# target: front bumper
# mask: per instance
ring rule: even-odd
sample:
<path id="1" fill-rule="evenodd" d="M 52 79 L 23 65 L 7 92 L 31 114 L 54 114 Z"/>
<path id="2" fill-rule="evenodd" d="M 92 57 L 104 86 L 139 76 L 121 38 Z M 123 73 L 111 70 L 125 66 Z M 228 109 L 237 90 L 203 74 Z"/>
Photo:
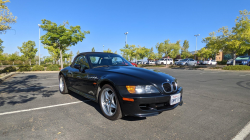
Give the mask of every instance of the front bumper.
<path id="1" fill-rule="evenodd" d="M 133 98 L 134 100 L 134 102 L 126 101 L 121 100 L 121 105 L 122 111 L 125 116 L 130 116 L 143 117 L 154 116 L 159 114 L 163 112 L 164 111 L 171 110 L 175 108 L 179 105 L 182 105 L 183 101 L 182 98 L 183 90 L 180 86 L 179 88 L 175 93 L 167 94 L 159 94 L 155 96 L 147 97 L 131 97 L 131 95 L 124 98 Z M 170 96 L 178 93 L 182 93 L 181 94 L 180 102 L 176 104 L 172 105 L 170 105 Z"/>

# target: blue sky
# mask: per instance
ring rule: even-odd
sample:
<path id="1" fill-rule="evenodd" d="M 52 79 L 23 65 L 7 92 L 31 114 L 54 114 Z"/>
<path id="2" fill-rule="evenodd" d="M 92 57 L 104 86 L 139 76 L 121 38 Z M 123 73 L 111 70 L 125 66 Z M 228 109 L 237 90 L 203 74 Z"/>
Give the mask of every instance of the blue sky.
<path id="1" fill-rule="evenodd" d="M 22 43 L 31 40 L 36 42 L 36 47 L 39 48 L 39 31 L 38 24 L 41 24 L 41 19 L 47 19 L 60 25 L 64 21 L 68 20 L 70 25 L 80 25 L 83 30 L 90 32 L 83 41 L 74 46 L 70 47 L 75 55 L 78 50 L 81 52 L 91 51 L 92 47 L 97 51 L 102 51 L 104 46 L 105 50 L 109 48 L 114 52 L 117 51 L 120 55 L 120 49 L 125 45 L 125 32 L 129 32 L 127 38 L 127 44 L 145 46 L 148 48 L 154 47 L 154 51 L 156 52 L 155 46 L 158 42 L 162 42 L 168 38 L 172 43 L 181 40 L 181 46 L 184 40 L 188 40 L 190 46 L 189 51 L 195 51 L 196 39 L 194 34 L 199 34 L 197 48 L 200 49 L 206 45 L 201 42 L 203 38 L 207 37 L 209 33 L 218 29 L 223 26 L 233 27 L 235 24 L 235 19 L 239 14 L 239 10 L 249 10 L 250 0 L 227 0 L 223 1 L 215 0 L 181 0 L 172 1 L 162 0 L 11 0 L 7 5 L 13 14 L 18 17 L 17 23 L 12 26 L 15 31 L 10 30 L 5 34 L 0 34 L 0 38 L 4 41 L 3 46 L 5 46 L 4 53 L 12 53 L 19 51 L 17 47 L 22 45 Z M 49 56 L 48 51 L 41 45 L 41 56 Z M 41 31 L 41 36 L 47 32 Z"/>

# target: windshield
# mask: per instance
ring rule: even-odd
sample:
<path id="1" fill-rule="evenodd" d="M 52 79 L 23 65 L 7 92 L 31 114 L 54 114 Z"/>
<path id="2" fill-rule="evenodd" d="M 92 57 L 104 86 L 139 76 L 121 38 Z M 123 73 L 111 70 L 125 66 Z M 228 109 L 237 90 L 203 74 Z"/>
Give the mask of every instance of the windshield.
<path id="1" fill-rule="evenodd" d="M 184 60 L 179 60 L 182 61 L 187 61 L 189 59 L 182 59 Z"/>
<path id="2" fill-rule="evenodd" d="M 131 66 L 133 65 L 129 63 L 129 62 L 119 55 L 115 54 L 103 53 L 99 53 L 101 54 L 92 54 L 88 55 L 90 60 L 93 67 L 97 67 L 110 66 Z"/>
<path id="3" fill-rule="evenodd" d="M 249 58 L 249 56 L 240 56 L 235 59 L 237 60 L 248 60 Z"/>

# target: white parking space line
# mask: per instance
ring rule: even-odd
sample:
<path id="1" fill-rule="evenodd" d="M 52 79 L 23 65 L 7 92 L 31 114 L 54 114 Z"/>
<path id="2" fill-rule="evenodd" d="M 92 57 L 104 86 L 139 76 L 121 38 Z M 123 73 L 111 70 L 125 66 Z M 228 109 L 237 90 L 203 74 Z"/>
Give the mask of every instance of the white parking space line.
<path id="1" fill-rule="evenodd" d="M 241 76 L 247 76 L 245 75 L 238 75 Z"/>
<path id="2" fill-rule="evenodd" d="M 244 140 L 250 133 L 250 122 L 248 122 L 248 123 L 235 137 L 231 140 Z"/>
<path id="3" fill-rule="evenodd" d="M 42 107 L 28 109 L 15 111 L 9 112 L 0 113 L 0 116 L 5 115 L 19 113 L 23 112 L 27 112 L 31 111 L 44 109 L 56 107 L 69 105 L 74 104 L 85 102 L 87 102 L 91 100 L 86 100 L 84 101 L 80 101 L 67 103 L 54 105 Z"/>

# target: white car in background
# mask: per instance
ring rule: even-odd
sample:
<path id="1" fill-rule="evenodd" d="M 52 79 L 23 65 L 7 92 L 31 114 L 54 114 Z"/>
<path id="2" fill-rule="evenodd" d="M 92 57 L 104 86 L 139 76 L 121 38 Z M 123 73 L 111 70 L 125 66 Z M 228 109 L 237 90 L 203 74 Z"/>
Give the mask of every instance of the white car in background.
<path id="1" fill-rule="evenodd" d="M 178 62 L 182 60 L 183 59 L 175 59 L 174 65 L 175 64 L 176 66 Z"/>
<path id="2" fill-rule="evenodd" d="M 155 61 L 151 60 L 149 60 L 148 63 L 150 65 L 155 65 Z"/>
<path id="3" fill-rule="evenodd" d="M 227 62 L 227 66 L 230 65 L 234 64 L 233 63 L 233 59 L 229 59 Z"/>
<path id="4" fill-rule="evenodd" d="M 162 58 L 158 60 L 157 63 L 158 64 L 162 64 L 166 65 L 166 64 L 170 65 L 174 64 L 173 61 L 173 59 L 171 58 Z"/>
<path id="5" fill-rule="evenodd" d="M 207 60 L 202 62 L 204 63 L 202 64 L 209 65 L 217 65 L 217 62 L 214 60 Z"/>

